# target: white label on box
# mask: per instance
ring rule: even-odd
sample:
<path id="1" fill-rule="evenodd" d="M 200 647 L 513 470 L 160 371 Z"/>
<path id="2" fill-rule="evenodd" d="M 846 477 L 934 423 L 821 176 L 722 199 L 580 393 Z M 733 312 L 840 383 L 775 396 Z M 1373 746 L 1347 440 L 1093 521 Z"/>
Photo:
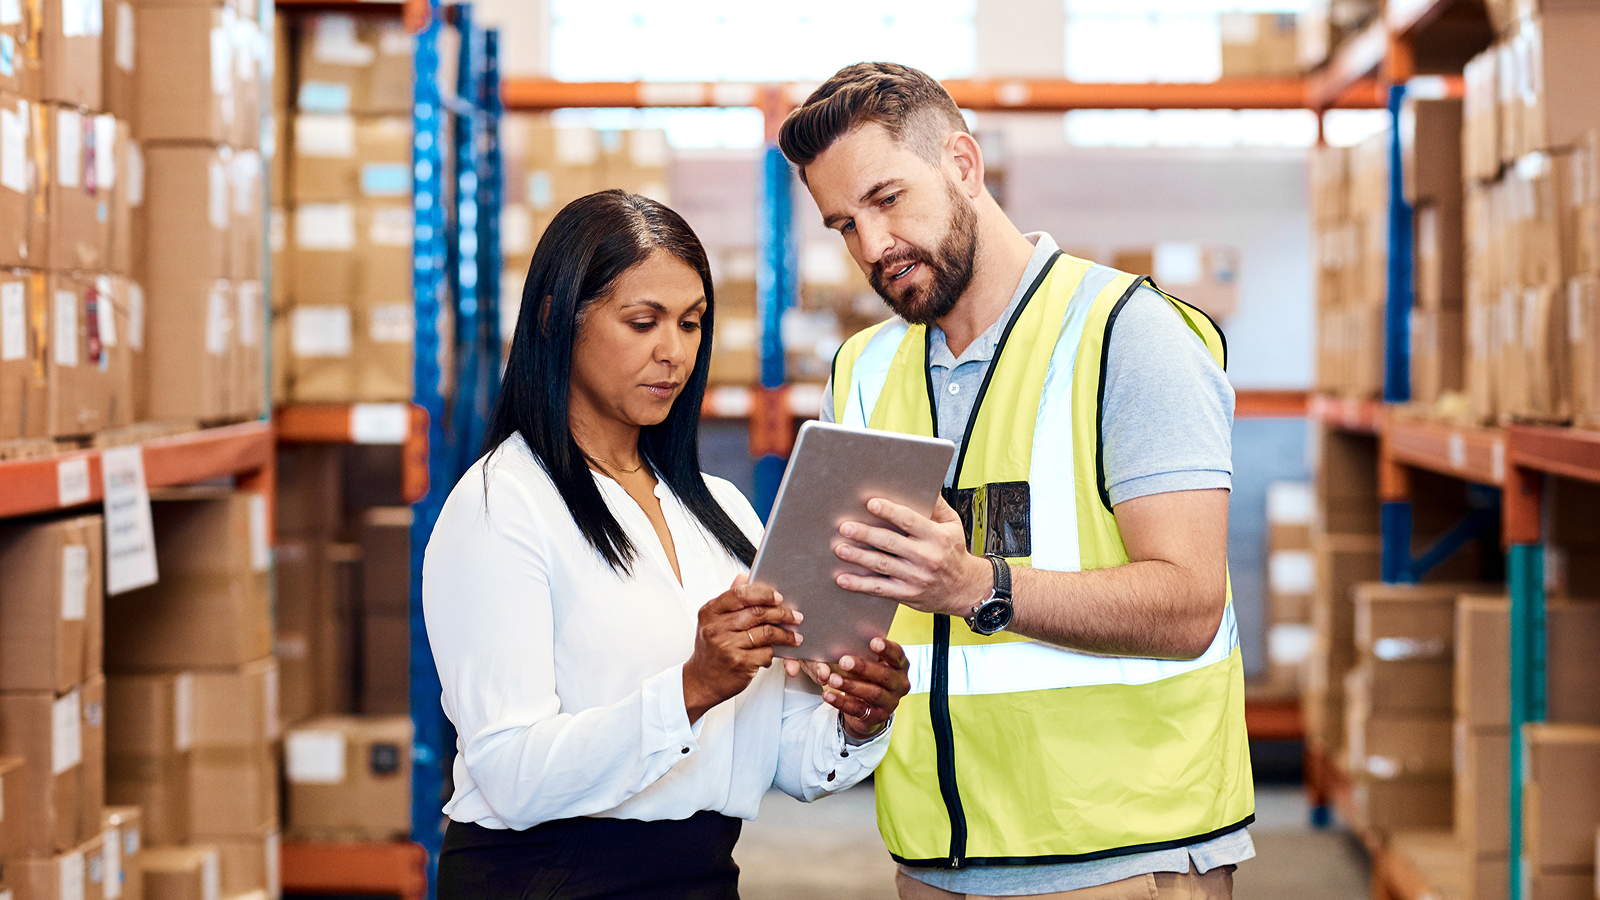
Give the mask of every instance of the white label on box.
<path id="1" fill-rule="evenodd" d="M 104 114 L 93 117 L 94 139 L 94 147 L 95 183 L 98 190 L 107 190 L 115 187 L 116 173 L 116 120 L 112 115 Z"/>
<path id="2" fill-rule="evenodd" d="M 142 838 L 140 829 L 136 828 L 131 828 L 124 832 L 123 856 L 130 856 L 137 855 L 142 848 Z"/>
<path id="3" fill-rule="evenodd" d="M 271 252 L 275 254 L 281 253 L 288 248 L 288 235 L 289 229 L 288 214 L 285 210 L 277 209 L 271 209 L 269 217 L 269 240 Z"/>
<path id="4" fill-rule="evenodd" d="M 1272 592 L 1279 594 L 1310 594 L 1315 587 L 1315 570 L 1314 557 L 1309 551 L 1299 550 L 1272 551 L 1269 558 L 1269 585 Z"/>
<path id="5" fill-rule="evenodd" d="M 82 117 L 75 111 L 62 109 L 57 112 L 57 181 L 64 188 L 79 188 L 81 184 L 83 157 L 83 148 Z"/>
<path id="6" fill-rule="evenodd" d="M 211 850 L 206 855 L 202 864 L 202 900 L 219 900 L 221 889 L 219 856 L 217 850 Z"/>
<path id="7" fill-rule="evenodd" d="M 309 640 L 305 635 L 280 631 L 276 636 L 274 643 L 275 655 L 281 660 L 302 660 L 308 658 L 309 652 Z"/>
<path id="8" fill-rule="evenodd" d="M 128 342 L 130 347 L 137 351 L 143 351 L 144 321 L 145 304 L 142 287 L 136 283 L 129 282 L 127 286 L 128 292 L 128 317 L 129 327 Z"/>
<path id="9" fill-rule="evenodd" d="M 258 342 L 263 313 L 261 302 L 262 285 L 260 281 L 250 280 L 235 283 L 235 287 L 238 312 L 238 325 L 239 343 L 245 347 L 255 347 Z"/>
<path id="10" fill-rule="evenodd" d="M 634 166 L 641 168 L 665 168 L 669 162 L 669 147 L 665 131 L 658 129 L 639 129 L 630 133 L 630 155 Z"/>
<path id="11" fill-rule="evenodd" d="M 86 0 L 60 0 L 62 27 L 62 33 L 64 37 L 74 37 L 87 36 L 89 32 L 88 12 Z"/>
<path id="12" fill-rule="evenodd" d="M 1221 43 L 1226 44 L 1254 44 L 1258 38 L 1258 21 L 1254 13 L 1222 13 L 1218 19 Z"/>
<path id="13" fill-rule="evenodd" d="M 84 14 L 86 21 L 86 29 L 88 36 L 99 37 L 103 34 L 103 12 L 100 0 L 80 0 L 84 7 Z"/>
<path id="14" fill-rule="evenodd" d="M 300 115 L 294 121 L 294 142 L 296 152 L 302 156 L 324 158 L 352 158 L 356 153 L 355 119 L 348 115 Z"/>
<path id="15" fill-rule="evenodd" d="M 1568 317 L 1569 343 L 1580 343 L 1587 337 L 1583 332 L 1583 295 L 1582 284 L 1580 280 L 1574 279 L 1567 284 L 1568 301 Z"/>
<path id="16" fill-rule="evenodd" d="M 208 163 L 208 220 L 212 227 L 218 230 L 223 230 L 229 227 L 229 189 L 227 168 L 221 160 L 213 159 Z"/>
<path id="17" fill-rule="evenodd" d="M 369 339 L 374 343 L 407 344 L 412 342 L 415 331 L 412 306 L 405 304 L 389 304 L 373 307 L 369 314 Z"/>
<path id="18" fill-rule="evenodd" d="M 66 695 L 54 701 L 52 708 L 52 774 L 61 774 L 82 762 L 82 715 L 79 691 L 74 690 Z"/>
<path id="19" fill-rule="evenodd" d="M 104 495 L 105 568 L 106 594 L 114 595 L 156 583 L 158 579 L 156 553 L 147 482 L 145 476 L 142 446 L 133 445 L 106 449 L 101 452 Z"/>
<path id="20" fill-rule="evenodd" d="M 1381 661 L 1397 661 L 1436 658 L 1448 655 L 1449 648 L 1441 638 L 1426 639 L 1390 636 L 1379 638 L 1374 641 L 1372 652 L 1374 657 Z"/>
<path id="21" fill-rule="evenodd" d="M 388 56 L 411 56 L 415 50 L 414 38 L 404 27 L 396 26 L 384 28 L 379 37 L 378 50 L 380 54 Z"/>
<path id="22" fill-rule="evenodd" d="M 1491 446 L 1491 473 L 1494 481 L 1504 483 L 1506 472 L 1505 444 L 1503 440 L 1496 439 Z"/>
<path id="23" fill-rule="evenodd" d="M 89 556 L 87 547 L 80 545 L 70 545 L 62 548 L 61 597 L 61 619 L 68 621 L 83 621 L 86 614 L 89 589 Z"/>
<path id="24" fill-rule="evenodd" d="M 20 0 L 0 0 L 0 26 L 7 26 L 20 24 L 22 20 L 21 5 Z"/>
<path id="25" fill-rule="evenodd" d="M 254 571 L 263 572 L 268 570 L 271 560 L 268 529 L 267 505 L 265 497 L 260 494 L 253 493 L 248 496 L 249 533 L 252 567 Z"/>
<path id="26" fill-rule="evenodd" d="M 341 784 L 345 779 L 345 737 L 339 731 L 302 730 L 289 733 L 286 743 L 286 772 L 289 783 L 306 784 Z"/>
<path id="27" fill-rule="evenodd" d="M 301 357 L 345 357 L 350 355 L 352 344 L 351 314 L 349 308 L 344 306 L 299 306 L 292 309 L 291 338 L 291 348 L 294 355 Z"/>
<path id="28" fill-rule="evenodd" d="M 125 191 L 129 205 L 137 208 L 142 206 L 144 195 L 144 163 L 139 143 L 135 141 L 129 141 L 124 144 L 125 156 L 127 166 Z"/>
<path id="29" fill-rule="evenodd" d="M 62 855 L 59 860 L 59 900 L 85 900 L 85 862 L 81 850 Z M 66 6 L 72 5 L 72 0 L 67 0 Z"/>
<path id="30" fill-rule="evenodd" d="M 112 826 L 103 833 L 103 853 L 105 876 L 103 892 L 103 900 L 116 900 L 122 896 L 122 846 L 120 829 Z"/>
<path id="31" fill-rule="evenodd" d="M 351 15 L 321 15 L 315 22 L 312 53 L 315 60 L 325 63 L 363 67 L 371 65 L 375 56 L 374 49 L 358 41 L 356 21 Z"/>
<path id="32" fill-rule="evenodd" d="M 1171 286 L 1193 285 L 1201 282 L 1203 274 L 1203 252 L 1198 244 L 1187 242 L 1159 242 L 1153 249 L 1152 275 L 1158 283 Z"/>
<path id="33" fill-rule="evenodd" d="M 595 164 L 599 157 L 599 146 L 597 134 L 593 129 L 578 127 L 564 127 L 555 129 L 555 153 L 557 164 L 569 166 L 590 166 Z"/>
<path id="34" fill-rule="evenodd" d="M 1286 665 L 1297 665 L 1309 659 L 1315 640 L 1315 631 L 1313 626 L 1299 623 L 1279 623 L 1271 626 L 1268 632 L 1268 651 L 1271 662 Z"/>
<path id="35" fill-rule="evenodd" d="M 194 727 L 193 676 L 190 672 L 177 675 L 174 682 L 174 750 L 181 752 L 192 748 Z"/>
<path id="36" fill-rule="evenodd" d="M 362 403 L 351 406 L 350 421 L 351 442 L 360 444 L 398 445 L 404 443 L 409 431 L 410 415 L 408 405 L 401 403 L 376 404 L 372 403 Z"/>
<path id="37" fill-rule="evenodd" d="M 1464 468 L 1467 462 L 1467 456 L 1464 436 L 1456 431 L 1447 436 L 1447 455 L 1449 464 L 1452 469 L 1458 470 Z"/>
<path id="38" fill-rule="evenodd" d="M 73 291 L 56 291 L 54 295 L 54 362 L 60 366 L 71 367 L 79 365 L 78 295 Z"/>
<path id="39" fill-rule="evenodd" d="M 91 497 L 88 460 L 87 456 L 75 456 L 60 460 L 57 465 L 58 495 L 58 504 L 63 507 L 71 506 L 87 502 Z"/>
<path id="40" fill-rule="evenodd" d="M 518 204 L 505 207 L 502 211 L 500 224 L 502 253 L 512 256 L 530 255 L 534 248 L 532 228 L 532 218 L 527 206 Z"/>
<path id="41" fill-rule="evenodd" d="M 263 685 L 263 707 L 264 713 L 263 734 L 268 741 L 274 741 L 279 737 L 280 725 L 279 696 L 280 694 L 279 669 L 275 665 L 264 672 Z"/>
<path id="42" fill-rule="evenodd" d="M 408 197 L 412 192 L 411 166 L 405 163 L 367 163 L 362 166 L 360 174 L 360 189 L 364 197 Z"/>
<path id="43" fill-rule="evenodd" d="M 24 360 L 27 356 L 27 326 L 26 319 L 25 286 L 21 280 L 0 284 L 0 361 Z"/>
<path id="44" fill-rule="evenodd" d="M 1290 525 L 1311 524 L 1314 512 L 1314 498 L 1311 484 L 1304 482 L 1281 481 L 1269 484 L 1267 494 L 1267 516 L 1269 523 Z"/>
<path id="45" fill-rule="evenodd" d="M 280 866 L 281 848 L 281 838 L 279 833 L 275 832 L 267 836 L 266 857 L 266 876 L 268 897 L 282 897 L 282 892 Z"/>
<path id="46" fill-rule="evenodd" d="M 297 247 L 304 250 L 322 250 L 343 251 L 354 250 L 356 233 L 354 207 L 350 204 L 303 204 L 295 212 L 295 239 Z"/>
<path id="47" fill-rule="evenodd" d="M 132 73 L 135 67 L 136 55 L 134 12 L 131 3 L 123 1 L 117 3 L 116 12 L 114 58 L 117 67 L 127 73 Z"/>
<path id="48" fill-rule="evenodd" d="M 232 96 L 233 84 L 232 43 L 228 26 L 211 28 L 209 36 L 211 88 L 213 93 L 220 98 Z"/>
<path id="49" fill-rule="evenodd" d="M 233 211 L 236 216 L 255 216 L 260 192 L 262 164 L 260 154 L 253 150 L 236 151 L 232 164 L 233 190 L 232 189 Z"/>
<path id="50" fill-rule="evenodd" d="M 104 853 L 103 846 L 101 852 L 85 856 L 85 867 L 87 871 L 87 884 L 92 887 L 98 887 L 97 893 L 103 898 L 104 894 L 105 869 L 104 864 Z"/>
<path id="51" fill-rule="evenodd" d="M 208 298 L 205 337 L 206 349 L 210 354 L 218 356 L 224 355 L 228 347 L 231 322 L 227 294 L 228 282 L 224 280 L 215 281 Z"/>
<path id="52" fill-rule="evenodd" d="M 114 291 L 111 276 L 97 276 L 95 288 L 99 312 L 96 318 L 101 343 L 106 347 L 115 347 L 119 341 L 119 335 L 116 329 L 116 305 L 113 300 Z"/>
<path id="53" fill-rule="evenodd" d="M 341 113 L 349 111 L 351 104 L 349 85 L 333 82 L 302 81 L 297 97 L 297 105 L 302 111 L 311 112 Z"/>
<path id="54" fill-rule="evenodd" d="M 25 192 L 27 185 L 27 147 L 28 121 L 25 110 L 20 112 L 7 109 L 0 109 L 0 186 L 19 193 Z M 19 107 L 25 106 L 19 102 Z"/>
<path id="55" fill-rule="evenodd" d="M 414 244 L 414 214 L 412 208 L 405 206 L 386 206 L 374 209 L 369 227 L 368 240 L 372 246 L 409 247 Z"/>

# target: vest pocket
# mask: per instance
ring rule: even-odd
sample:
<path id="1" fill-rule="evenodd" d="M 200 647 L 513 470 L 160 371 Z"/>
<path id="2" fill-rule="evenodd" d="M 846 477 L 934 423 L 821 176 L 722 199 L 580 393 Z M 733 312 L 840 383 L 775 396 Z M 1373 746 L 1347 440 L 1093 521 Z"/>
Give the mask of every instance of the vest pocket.
<path id="1" fill-rule="evenodd" d="M 971 552 L 977 555 L 992 554 L 1010 558 L 1028 557 L 1032 555 L 1031 540 L 1031 490 L 1028 481 L 993 482 L 976 488 L 944 488 L 943 495 L 961 519 Z"/>

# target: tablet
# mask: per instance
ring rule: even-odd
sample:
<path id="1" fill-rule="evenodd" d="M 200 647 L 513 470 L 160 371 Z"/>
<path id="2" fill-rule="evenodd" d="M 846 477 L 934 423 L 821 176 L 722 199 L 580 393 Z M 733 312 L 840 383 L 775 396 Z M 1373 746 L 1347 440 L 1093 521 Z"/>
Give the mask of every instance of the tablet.
<path id="1" fill-rule="evenodd" d="M 777 656 L 834 663 L 846 653 L 875 658 L 868 644 L 872 637 L 886 636 L 898 606 L 895 601 L 847 591 L 836 584 L 836 574 L 873 574 L 836 556 L 834 546 L 849 542 L 837 531 L 842 522 L 853 521 L 893 528 L 866 510 L 868 499 L 882 497 L 931 517 L 956 446 L 950 441 L 811 421 L 802 425 L 751 571 L 751 581 L 769 584 L 805 616 L 799 630 L 805 641 L 800 647 L 773 647 Z"/>

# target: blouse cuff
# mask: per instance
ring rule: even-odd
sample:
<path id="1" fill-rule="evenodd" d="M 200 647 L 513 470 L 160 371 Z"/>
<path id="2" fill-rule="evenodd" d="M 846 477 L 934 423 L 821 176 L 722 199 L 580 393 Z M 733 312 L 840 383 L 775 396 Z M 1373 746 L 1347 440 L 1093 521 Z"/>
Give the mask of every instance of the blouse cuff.
<path id="1" fill-rule="evenodd" d="M 683 692 L 683 666 L 678 665 L 649 678 L 642 685 L 643 708 L 647 711 L 646 732 L 646 746 L 661 748 L 677 747 L 681 755 L 687 755 L 699 749 L 697 740 L 704 720 L 691 724 L 688 718 Z"/>

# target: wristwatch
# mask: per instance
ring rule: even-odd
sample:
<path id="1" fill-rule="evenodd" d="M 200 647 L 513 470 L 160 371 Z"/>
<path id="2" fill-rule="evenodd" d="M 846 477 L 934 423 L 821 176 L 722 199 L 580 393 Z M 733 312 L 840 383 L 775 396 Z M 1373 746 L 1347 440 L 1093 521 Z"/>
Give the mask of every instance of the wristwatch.
<path id="1" fill-rule="evenodd" d="M 972 631 L 980 635 L 989 636 L 1004 630 L 1011 623 L 1014 610 L 1012 600 L 1009 567 L 1003 558 L 994 554 L 987 554 L 986 558 L 991 562 L 994 572 L 993 590 L 990 597 L 976 605 L 966 620 Z"/>

